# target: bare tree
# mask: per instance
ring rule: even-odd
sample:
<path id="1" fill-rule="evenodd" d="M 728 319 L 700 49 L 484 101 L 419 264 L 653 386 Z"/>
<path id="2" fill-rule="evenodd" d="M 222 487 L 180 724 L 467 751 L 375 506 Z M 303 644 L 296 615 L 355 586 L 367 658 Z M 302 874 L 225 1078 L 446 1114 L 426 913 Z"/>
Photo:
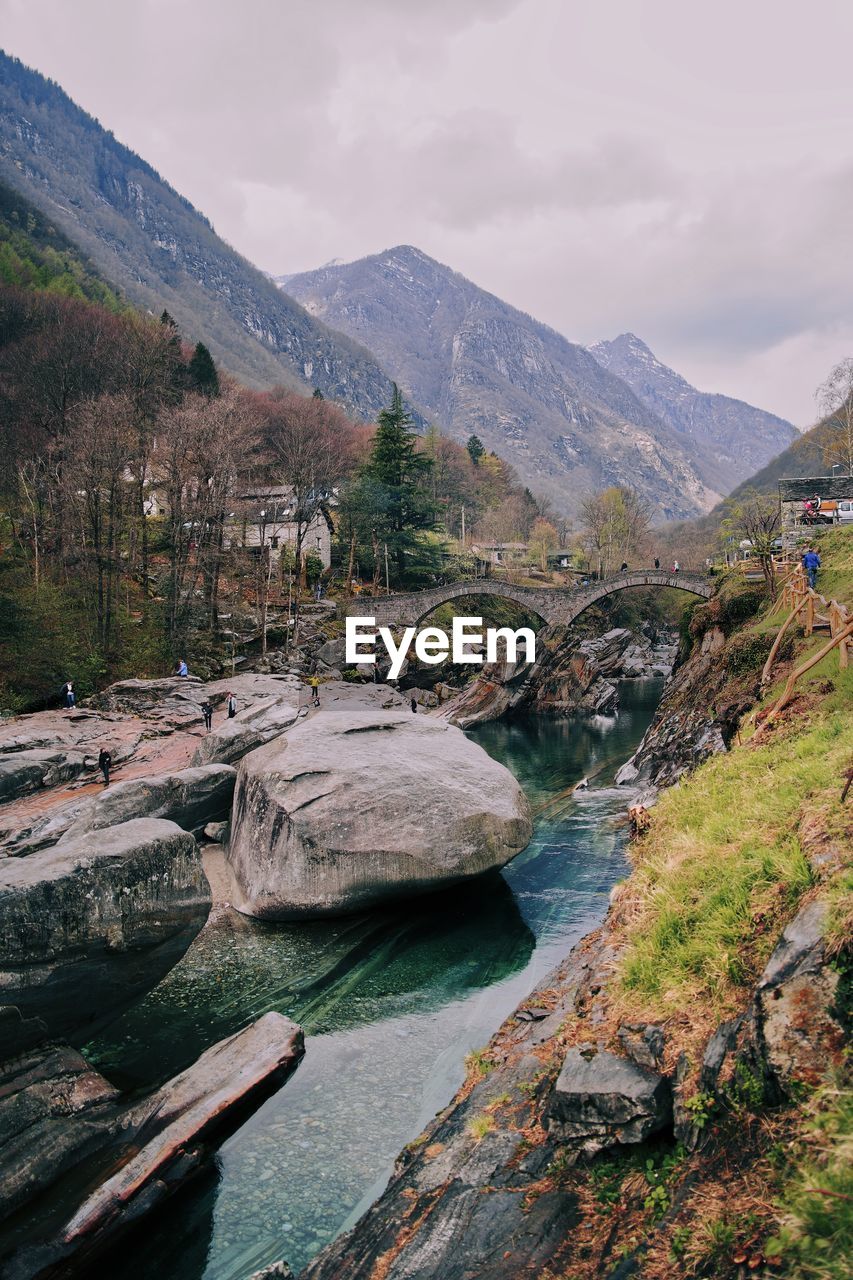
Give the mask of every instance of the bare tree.
<path id="1" fill-rule="evenodd" d="M 597 563 L 599 577 L 607 576 L 617 564 L 642 554 L 647 548 L 651 519 L 651 507 L 635 490 L 622 486 L 613 486 L 597 494 L 586 497 L 581 503 L 581 536 L 588 553 Z"/>
<path id="2" fill-rule="evenodd" d="M 169 627 L 173 636 L 180 631 L 200 580 L 206 585 L 204 594 L 209 625 L 215 629 L 218 610 L 219 581 L 229 498 L 238 472 L 245 469 L 260 419 L 252 395 L 225 381 L 221 396 L 187 395 L 182 404 L 163 415 L 153 467 L 166 492 L 169 517 Z"/>
<path id="3" fill-rule="evenodd" d="M 96 633 L 101 648 L 107 651 L 114 639 L 122 549 L 126 545 L 127 521 L 130 506 L 131 476 L 128 468 L 133 442 L 133 400 L 128 394 L 117 393 L 84 399 L 74 408 L 65 475 L 69 493 L 66 509 L 77 516 L 75 544 L 80 547 L 92 587 L 97 622 Z"/>
<path id="4" fill-rule="evenodd" d="M 751 488 L 742 493 L 738 498 L 729 499 L 725 505 L 726 514 L 721 524 L 721 532 L 724 538 L 735 536 L 749 541 L 754 555 L 760 562 L 767 587 L 771 597 L 775 597 L 776 587 L 773 557 L 773 543 L 780 527 L 781 518 L 778 500 Z"/>
<path id="5" fill-rule="evenodd" d="M 349 423 L 343 412 L 328 401 L 313 397 L 307 398 L 283 390 L 272 394 L 272 405 L 266 426 L 265 443 L 273 472 L 292 489 L 294 506 L 293 519 L 296 527 L 295 570 L 298 581 L 304 574 L 304 541 L 309 528 L 332 496 L 333 491 L 349 468 L 351 455 Z"/>
<path id="6" fill-rule="evenodd" d="M 825 461 L 830 465 L 838 463 L 848 476 L 853 476 L 853 358 L 847 358 L 834 367 L 826 380 L 818 389 L 816 395 L 820 414 L 826 425 L 832 428 L 832 437 L 825 451 Z"/>

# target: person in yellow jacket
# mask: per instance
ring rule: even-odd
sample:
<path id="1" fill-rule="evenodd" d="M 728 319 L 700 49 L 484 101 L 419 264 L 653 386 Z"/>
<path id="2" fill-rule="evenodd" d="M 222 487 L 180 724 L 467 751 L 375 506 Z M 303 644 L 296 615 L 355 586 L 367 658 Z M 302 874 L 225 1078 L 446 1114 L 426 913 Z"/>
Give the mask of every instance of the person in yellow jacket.
<path id="1" fill-rule="evenodd" d="M 319 696 L 319 679 L 316 674 L 313 674 L 308 682 L 312 692 L 312 702 L 315 707 L 319 707 L 320 703 Z"/>

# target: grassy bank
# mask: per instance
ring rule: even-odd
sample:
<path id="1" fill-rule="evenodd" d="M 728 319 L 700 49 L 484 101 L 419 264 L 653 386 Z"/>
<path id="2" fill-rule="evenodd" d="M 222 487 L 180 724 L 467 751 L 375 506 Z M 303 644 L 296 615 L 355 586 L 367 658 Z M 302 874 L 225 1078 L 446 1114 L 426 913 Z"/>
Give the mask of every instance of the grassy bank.
<path id="1" fill-rule="evenodd" d="M 659 798 L 648 834 L 633 847 L 635 870 L 624 906 L 628 946 L 621 973 L 622 988 L 653 1017 L 688 1007 L 702 1007 L 719 1020 L 736 1009 L 763 967 L 782 927 L 803 895 L 814 888 L 815 877 L 803 842 L 817 829 L 849 851 L 853 844 L 853 807 L 840 801 L 845 771 L 853 762 L 853 665 L 840 671 L 837 655 L 831 653 L 799 683 L 796 699 L 774 726 L 761 729 L 762 713 L 775 703 L 791 668 L 826 643 L 826 632 L 795 640 L 787 661 L 778 665 L 772 684 L 742 725 L 740 739 L 729 753 L 717 756 Z M 818 589 L 845 602 L 853 602 L 853 532 L 833 529 L 820 543 L 825 566 Z M 741 658 L 752 653 L 757 670 L 785 614 L 767 607 L 728 638 L 727 648 Z"/>

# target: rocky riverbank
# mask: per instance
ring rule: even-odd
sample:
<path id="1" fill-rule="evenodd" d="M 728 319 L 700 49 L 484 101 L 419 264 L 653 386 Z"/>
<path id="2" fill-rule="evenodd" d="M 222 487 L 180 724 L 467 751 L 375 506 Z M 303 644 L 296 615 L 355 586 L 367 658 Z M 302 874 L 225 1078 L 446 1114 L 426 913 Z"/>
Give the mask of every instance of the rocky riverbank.
<path id="1" fill-rule="evenodd" d="M 538 987 L 483 1050 L 471 1055 L 466 1083 L 449 1107 L 402 1153 L 388 1187 L 352 1230 L 326 1249 L 303 1273 L 307 1279 L 494 1280 L 521 1274 L 547 1278 L 712 1276 L 809 1275 L 816 1231 L 823 1250 L 842 1259 L 851 1242 L 845 1232 L 851 971 L 849 878 L 853 825 L 840 795 L 853 744 L 851 674 L 818 672 L 784 719 L 756 736 L 762 713 L 758 677 L 773 634 L 760 600 L 750 601 L 737 581 L 719 601 L 695 610 L 692 655 L 673 681 L 630 774 L 663 790 L 633 855 L 636 870 L 616 893 L 607 921 Z M 777 674 L 783 679 L 796 653 L 788 653 Z"/>
<path id="2" fill-rule="evenodd" d="M 673 669 L 678 649 L 676 636 L 665 630 L 634 631 L 616 627 L 597 637 L 579 638 L 563 627 L 550 626 L 542 629 L 537 636 L 537 661 L 531 668 L 521 663 L 494 663 L 484 666 L 480 675 L 449 701 L 442 714 L 463 728 L 510 713 L 573 715 L 612 715 L 618 711 L 618 679 L 667 678 Z"/>
<path id="3" fill-rule="evenodd" d="M 0 1251 L 17 1280 L 75 1272 L 110 1244 L 114 1235 L 183 1183 L 211 1153 L 231 1115 L 257 1102 L 299 1062 L 302 1032 L 287 1019 L 271 1013 L 203 1054 L 194 1066 L 142 1101 L 126 1099 L 74 1049 L 167 974 L 207 919 L 211 898 L 196 838 L 206 830 L 225 840 L 233 824 L 229 901 L 263 918 L 357 910 L 376 901 L 464 880 L 505 863 L 527 844 L 531 829 L 527 801 L 511 774 L 452 726 L 412 714 L 408 702 L 387 686 L 323 683 L 320 710 L 309 704 L 308 687 L 291 673 L 248 673 L 208 685 L 192 679 L 120 682 L 75 710 L 20 717 L 0 725 L 0 746 L 9 797 L 0 821 L 0 1027 Z M 94 772 L 101 747 L 111 751 L 117 779 L 106 788 Z M 203 703 L 214 705 L 214 727 L 204 730 Z M 237 698 L 237 715 L 225 714 L 228 692 Z M 237 819 L 230 823 L 238 770 Z"/>

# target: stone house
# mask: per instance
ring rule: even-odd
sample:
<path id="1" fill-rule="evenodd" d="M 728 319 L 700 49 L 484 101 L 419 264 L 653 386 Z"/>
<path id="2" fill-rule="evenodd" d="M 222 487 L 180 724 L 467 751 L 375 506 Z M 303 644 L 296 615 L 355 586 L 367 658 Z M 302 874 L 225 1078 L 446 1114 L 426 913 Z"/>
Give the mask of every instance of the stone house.
<path id="1" fill-rule="evenodd" d="M 267 546 L 273 559 L 278 559 L 284 547 L 288 545 L 295 551 L 298 529 L 295 517 L 296 503 L 294 492 L 291 486 L 255 486 L 236 495 L 234 501 L 234 511 L 229 513 L 225 526 L 225 541 L 227 546 L 252 548 Z M 331 546 L 334 526 L 330 510 L 335 500 L 331 495 L 320 500 L 304 534 L 302 546 L 304 556 L 312 552 L 318 553 L 325 569 L 331 566 Z"/>

